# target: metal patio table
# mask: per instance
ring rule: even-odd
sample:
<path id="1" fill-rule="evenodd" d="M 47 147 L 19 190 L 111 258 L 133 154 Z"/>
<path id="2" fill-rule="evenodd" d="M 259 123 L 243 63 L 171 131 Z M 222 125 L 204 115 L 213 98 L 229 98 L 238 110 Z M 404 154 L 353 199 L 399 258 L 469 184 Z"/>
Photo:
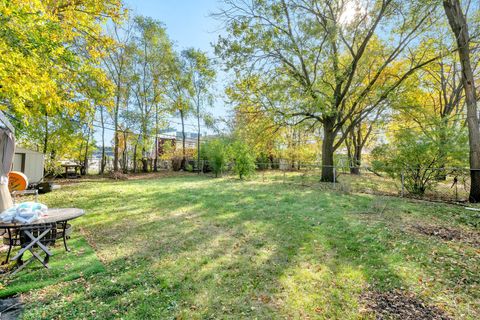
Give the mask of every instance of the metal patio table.
<path id="1" fill-rule="evenodd" d="M 48 245 L 54 244 L 57 237 L 58 229 L 62 230 L 63 243 L 66 251 L 70 251 L 66 243 L 67 235 L 67 222 L 77 218 L 85 214 L 84 210 L 75 208 L 63 208 L 61 209 L 50 209 L 39 219 L 27 224 L 15 223 L 0 223 L 0 228 L 7 231 L 9 242 L 9 247 L 6 259 L 4 263 L 8 262 L 12 248 L 15 244 L 15 241 L 19 241 L 21 246 L 20 251 L 10 260 L 17 261 L 17 268 L 13 273 L 17 272 L 36 259 L 41 262 L 44 267 L 48 269 L 48 263 L 49 259 L 52 254 L 48 248 Z M 30 259 L 24 262 L 22 258 L 24 254 L 27 250 L 31 252 L 32 256 Z M 42 252 L 45 253 L 45 258 L 41 256 Z M 12 236 L 18 235 L 16 239 Z"/>

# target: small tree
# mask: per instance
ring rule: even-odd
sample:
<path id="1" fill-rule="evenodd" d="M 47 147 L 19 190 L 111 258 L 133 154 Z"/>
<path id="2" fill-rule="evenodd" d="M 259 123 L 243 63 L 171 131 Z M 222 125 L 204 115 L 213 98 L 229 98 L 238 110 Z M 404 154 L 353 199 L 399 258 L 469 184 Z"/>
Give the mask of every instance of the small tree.
<path id="1" fill-rule="evenodd" d="M 203 152 L 205 157 L 208 161 L 208 163 L 214 173 L 216 177 L 224 171 L 227 165 L 228 161 L 228 146 L 226 142 L 222 139 L 214 139 L 210 140 L 203 145 Z"/>
<path id="2" fill-rule="evenodd" d="M 238 174 L 240 179 L 250 175 L 254 172 L 256 168 L 255 161 L 255 156 L 250 147 L 242 141 L 237 141 L 233 143 L 231 148 L 232 158 L 234 161 L 234 170 L 236 174 Z"/>

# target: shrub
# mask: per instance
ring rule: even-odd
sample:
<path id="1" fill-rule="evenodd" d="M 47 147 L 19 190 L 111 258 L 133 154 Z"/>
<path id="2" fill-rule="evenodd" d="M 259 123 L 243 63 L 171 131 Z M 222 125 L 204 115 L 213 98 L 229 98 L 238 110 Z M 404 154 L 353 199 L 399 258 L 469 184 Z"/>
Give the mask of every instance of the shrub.
<path id="1" fill-rule="evenodd" d="M 216 177 L 224 171 L 227 165 L 228 159 L 228 145 L 222 138 L 216 138 L 218 139 L 213 139 L 206 142 L 202 147 L 204 157 L 207 159 L 209 168 L 214 172 Z"/>
<path id="2" fill-rule="evenodd" d="M 448 144 L 441 143 L 436 139 L 426 135 L 410 130 L 400 130 L 395 136 L 394 142 L 376 147 L 372 152 L 373 159 L 372 164 L 374 171 L 379 171 L 384 172 L 393 178 L 400 179 L 403 172 L 405 189 L 412 194 L 423 195 L 427 190 L 431 190 L 446 173 L 443 168 L 447 165 L 455 163 L 456 159 L 464 156 L 453 147 L 446 147 L 451 145 L 456 146 L 462 143 L 462 136 L 455 137 L 452 133 Z"/>
<path id="3" fill-rule="evenodd" d="M 255 162 L 255 156 L 251 150 L 248 145 L 240 141 L 236 141 L 232 146 L 231 151 L 232 149 L 232 157 L 234 161 L 234 168 L 235 173 L 239 175 L 239 178 L 242 179 L 247 176 L 251 175 L 255 171 L 256 167 Z"/>

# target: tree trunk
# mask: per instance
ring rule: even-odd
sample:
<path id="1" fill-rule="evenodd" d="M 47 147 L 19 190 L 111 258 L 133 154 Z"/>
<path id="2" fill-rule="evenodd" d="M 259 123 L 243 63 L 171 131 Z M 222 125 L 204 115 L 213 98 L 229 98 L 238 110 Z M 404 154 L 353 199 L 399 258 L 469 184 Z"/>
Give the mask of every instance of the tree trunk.
<path id="1" fill-rule="evenodd" d="M 362 152 L 362 148 L 361 144 L 359 145 L 355 144 L 354 147 L 354 151 L 353 155 L 352 164 L 350 168 L 350 172 L 351 174 L 360 175 L 360 171 Z"/>
<path id="2" fill-rule="evenodd" d="M 117 172 L 119 168 L 118 169 L 119 155 L 119 138 L 118 133 L 119 135 L 118 124 L 119 112 L 121 100 L 121 92 L 120 94 L 121 87 L 120 80 L 119 78 L 117 86 L 117 90 L 116 103 L 114 113 L 114 150 L 113 171 Z"/>
<path id="3" fill-rule="evenodd" d="M 144 146 L 142 149 L 142 169 L 144 173 L 148 172 L 148 159 L 145 157 L 146 151 Z"/>
<path id="4" fill-rule="evenodd" d="M 155 104 L 155 150 L 155 155 L 154 160 L 153 171 L 156 172 L 158 171 L 158 106 L 159 105 Z"/>
<path id="5" fill-rule="evenodd" d="M 102 130 L 102 152 L 100 166 L 100 172 L 99 172 L 102 176 L 104 173 L 106 164 L 105 147 L 105 127 L 103 111 L 103 107 L 101 107 L 100 111 Z"/>
<path id="6" fill-rule="evenodd" d="M 137 151 L 138 141 L 137 141 L 134 147 L 133 162 L 133 172 L 136 173 L 137 173 Z"/>
<path id="7" fill-rule="evenodd" d="M 49 132 L 48 119 L 48 115 L 49 114 L 45 113 L 45 134 L 43 144 L 43 153 L 45 157 L 46 155 L 48 150 L 49 140 Z M 44 176 L 48 175 L 54 171 L 51 166 L 48 166 L 44 164 L 43 172 Z"/>
<path id="8" fill-rule="evenodd" d="M 321 181 L 326 182 L 334 182 L 334 143 L 336 134 L 333 128 L 333 119 L 328 119 L 323 123 L 324 135 L 322 145 L 322 164 Z"/>
<path id="9" fill-rule="evenodd" d="M 125 129 L 124 134 L 124 148 L 122 158 L 123 156 L 123 173 L 128 173 L 128 163 L 127 140 L 127 133 Z"/>
<path id="10" fill-rule="evenodd" d="M 45 132 L 43 148 L 43 154 L 45 155 L 47 153 L 48 147 L 49 135 L 48 118 L 48 114 L 46 111 L 45 116 Z"/>
<path id="11" fill-rule="evenodd" d="M 91 127 L 89 127 L 87 134 L 87 138 L 85 152 L 83 163 L 83 175 L 87 175 L 88 173 L 88 168 L 89 164 L 88 159 L 89 146 L 91 131 Z"/>
<path id="12" fill-rule="evenodd" d="M 158 136 L 156 136 L 155 139 L 155 155 L 153 169 L 154 172 L 158 172 Z"/>
<path id="13" fill-rule="evenodd" d="M 184 118 L 184 114 L 183 110 L 179 110 L 180 112 L 181 121 L 182 129 L 182 139 L 183 155 L 181 163 L 181 169 L 184 170 L 186 169 L 186 140 L 185 131 Z"/>
<path id="14" fill-rule="evenodd" d="M 462 68 L 462 81 L 465 93 L 465 100 L 467 108 L 467 122 L 469 133 L 470 157 L 470 172 L 471 180 L 469 201 L 473 203 L 480 202 L 480 134 L 479 121 L 477 111 L 477 102 L 476 91 L 470 57 L 470 50 L 469 46 L 470 42 L 467 22 L 462 10 L 459 0 L 444 0 L 443 5 L 451 28 L 455 36 L 458 47 L 458 53 Z"/>
<path id="15" fill-rule="evenodd" d="M 437 180 L 441 181 L 445 181 L 447 177 L 446 171 L 445 167 L 447 166 L 445 164 L 447 159 L 447 155 L 445 151 L 447 147 L 448 139 L 446 131 L 448 126 L 448 120 L 446 116 L 442 116 L 441 126 L 439 136 L 439 160 L 440 158 L 439 167 L 439 171 L 437 174 Z"/>
<path id="16" fill-rule="evenodd" d="M 197 129 L 198 127 L 197 136 L 197 166 L 198 174 L 200 174 L 200 138 L 201 134 L 200 121 L 200 104 L 197 98 Z"/>
<path id="17" fill-rule="evenodd" d="M 362 124 L 360 121 L 352 130 L 348 135 L 345 141 L 346 141 L 347 146 L 350 165 L 349 164 L 351 174 L 358 175 L 360 174 L 360 170 L 363 147 L 368 138 L 368 134 L 363 138 L 362 131 Z M 351 144 L 347 142 L 350 137 L 351 141 Z"/>

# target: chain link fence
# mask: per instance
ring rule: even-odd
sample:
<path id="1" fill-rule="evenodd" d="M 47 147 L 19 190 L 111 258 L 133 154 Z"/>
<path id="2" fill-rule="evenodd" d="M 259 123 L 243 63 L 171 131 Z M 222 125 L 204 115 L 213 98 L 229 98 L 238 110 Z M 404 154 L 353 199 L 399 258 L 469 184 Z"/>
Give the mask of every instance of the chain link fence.
<path id="1" fill-rule="evenodd" d="M 310 163 L 292 162 L 276 159 L 271 162 L 256 162 L 256 172 L 249 179 L 260 182 L 289 184 L 323 190 L 332 190 L 349 193 L 360 193 L 391 196 L 405 197 L 432 201 L 455 202 L 468 202 L 470 186 L 470 168 L 419 168 L 409 167 L 401 169 L 386 168 L 380 171 L 376 171 L 371 167 L 366 166 L 360 167 L 336 166 L 328 166 L 333 172 L 333 182 L 321 182 L 322 170 L 326 167 L 318 163 Z M 187 162 L 188 171 L 214 176 L 206 160 L 197 161 L 190 158 Z M 171 160 L 158 161 L 158 170 L 174 170 Z M 222 175 L 233 176 L 233 163 L 229 163 Z"/>
<path id="2" fill-rule="evenodd" d="M 291 184 L 325 190 L 335 190 L 350 193 L 361 193 L 405 197 L 433 201 L 456 202 L 464 202 L 468 201 L 470 185 L 470 169 L 466 168 L 407 168 L 400 170 L 389 170 L 385 172 L 374 171 L 371 167 L 357 167 L 353 168 L 342 166 L 332 166 L 334 182 L 321 182 L 322 165 L 313 163 L 298 163 L 294 165 L 288 165 L 276 163 L 256 163 L 257 171 L 251 179 L 263 182 L 271 182 Z M 228 174 L 233 174 L 229 169 Z"/>

